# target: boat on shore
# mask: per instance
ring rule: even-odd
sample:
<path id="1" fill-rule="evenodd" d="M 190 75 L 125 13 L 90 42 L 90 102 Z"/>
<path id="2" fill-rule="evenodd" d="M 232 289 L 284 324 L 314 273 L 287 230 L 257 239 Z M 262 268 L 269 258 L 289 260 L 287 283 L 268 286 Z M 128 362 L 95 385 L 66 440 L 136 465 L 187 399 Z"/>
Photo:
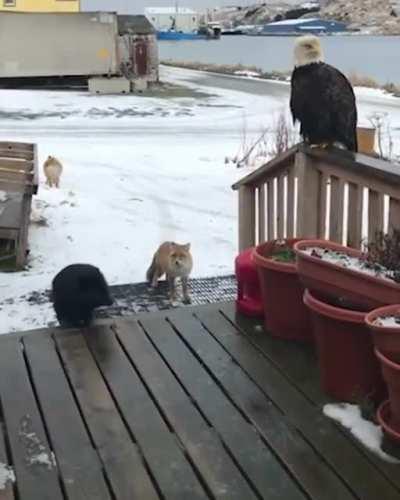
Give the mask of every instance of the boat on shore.
<path id="1" fill-rule="evenodd" d="M 221 28 L 219 24 L 215 23 L 208 23 L 207 25 L 201 26 L 198 30 L 191 32 L 187 32 L 176 30 L 172 28 L 167 30 L 161 30 L 157 31 L 157 39 L 161 41 L 170 41 L 193 40 L 215 40 L 220 39 L 221 35 Z"/>

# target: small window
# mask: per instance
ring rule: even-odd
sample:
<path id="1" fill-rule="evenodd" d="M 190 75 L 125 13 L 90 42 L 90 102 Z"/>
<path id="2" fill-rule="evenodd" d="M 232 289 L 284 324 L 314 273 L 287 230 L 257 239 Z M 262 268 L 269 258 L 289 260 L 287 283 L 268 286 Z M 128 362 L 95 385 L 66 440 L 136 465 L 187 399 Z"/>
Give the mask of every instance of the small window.
<path id="1" fill-rule="evenodd" d="M 3 6 L 6 7 L 15 7 L 16 1 L 17 0 L 3 0 Z"/>

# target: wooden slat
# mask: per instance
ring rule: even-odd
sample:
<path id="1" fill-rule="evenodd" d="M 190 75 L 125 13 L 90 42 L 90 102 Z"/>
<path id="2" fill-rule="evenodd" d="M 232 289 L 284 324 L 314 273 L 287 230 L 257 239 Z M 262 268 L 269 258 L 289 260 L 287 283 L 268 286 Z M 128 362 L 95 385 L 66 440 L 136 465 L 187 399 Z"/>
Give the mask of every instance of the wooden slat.
<path id="1" fill-rule="evenodd" d="M 258 189 L 258 242 L 263 243 L 266 239 L 266 206 L 265 201 L 266 203 L 265 191 L 266 187 L 263 183 Z"/>
<path id="2" fill-rule="evenodd" d="M 322 173 L 320 175 L 320 188 L 319 207 L 318 212 L 319 210 L 318 224 L 319 228 L 318 229 L 318 238 L 325 239 L 326 220 L 327 200 L 327 187 L 330 182 L 330 178 L 326 174 Z"/>
<path id="3" fill-rule="evenodd" d="M 318 171 L 313 167 L 312 162 L 304 153 L 300 152 L 296 154 L 295 169 L 295 173 L 298 179 L 297 216 L 297 236 L 303 238 L 314 238 L 318 236 L 318 214 L 320 190 L 320 176 Z"/>
<path id="4" fill-rule="evenodd" d="M 277 237 L 280 239 L 284 238 L 285 217 L 284 208 L 284 175 L 280 175 L 277 180 Z"/>
<path id="5" fill-rule="evenodd" d="M 245 420 L 242 415 L 226 396 L 219 386 L 207 372 L 195 356 L 188 350 L 169 324 L 164 320 L 156 318 L 140 320 L 145 330 L 154 344 L 187 391 L 216 430 L 231 452 L 240 467 L 258 491 L 261 497 L 270 500 L 278 500 L 305 499 L 304 494 L 300 491 L 269 448 L 265 446 L 259 435 L 255 431 L 254 427 Z M 221 365 L 221 371 L 227 366 Z"/>
<path id="6" fill-rule="evenodd" d="M 331 469 L 327 465 L 304 438 L 282 418 L 282 414 L 250 379 L 237 363 L 232 363 L 232 358 L 211 335 L 207 334 L 201 325 L 200 321 L 187 313 L 181 312 L 169 316 L 186 341 L 196 353 L 200 354 L 203 361 L 236 403 L 254 423 L 288 469 L 302 486 L 309 497 L 316 500 L 341 499 L 353 500 L 355 498 Z M 237 345 L 238 339 L 231 333 L 235 330 L 217 311 L 207 312 L 195 313 L 208 330 L 214 333 L 217 339 L 225 346 Z M 265 360 L 253 350 L 252 361 L 261 368 Z M 251 362 L 251 356 L 248 351 L 247 361 Z M 227 368 L 221 370 L 221 365 Z"/>
<path id="7" fill-rule="evenodd" d="M 302 351 L 301 347 L 289 342 L 283 342 L 264 334 L 254 335 L 254 323 L 241 316 L 236 317 L 233 305 L 222 307 L 223 314 L 236 324 L 240 323 L 242 332 L 248 331 L 251 335 L 245 334 L 246 341 L 239 336 L 236 328 L 231 332 L 235 340 L 230 341 L 229 351 L 251 377 L 271 398 L 280 408 L 288 418 L 332 467 L 358 497 L 364 500 L 372 500 L 382 498 L 394 500 L 399 497 L 399 489 L 395 488 L 367 456 L 367 452 L 354 444 L 337 426 L 334 422 L 323 415 L 321 408 L 326 400 L 318 389 L 319 377 L 315 362 L 306 356 L 301 356 L 307 351 Z M 259 366 L 254 357 L 248 358 L 247 352 L 251 348 L 250 343 L 257 347 L 257 357 L 260 349 L 271 362 Z M 399 466 L 382 463 L 397 477 L 396 481 L 400 485 Z M 227 336 L 221 326 L 215 334 Z M 318 406 L 310 402 L 313 397 Z M 377 458 L 376 462 L 383 462 Z"/>
<path id="8" fill-rule="evenodd" d="M 253 187 L 243 186 L 239 189 L 238 199 L 239 201 L 239 252 L 255 245 L 255 225 L 256 221 L 255 216 L 255 190 Z"/>
<path id="9" fill-rule="evenodd" d="M 196 408 L 151 344 L 137 323 L 133 321 L 125 322 L 119 321 L 116 327 L 118 336 L 128 354 L 158 403 L 174 431 L 180 439 L 215 499 L 238 500 L 248 500 L 257 499 L 246 480 L 241 474 L 220 441 Z"/>
<path id="10" fill-rule="evenodd" d="M 81 412 L 100 456 L 113 491 L 118 500 L 155 500 L 159 498 L 155 490 L 143 463 L 140 455 L 127 430 L 115 405 L 111 395 L 93 358 L 82 335 L 70 333 L 66 334 L 58 333 L 55 337 L 63 363 L 79 404 Z M 130 379 L 126 378 L 124 382 L 125 387 L 130 387 Z M 91 331 L 90 333 L 95 336 L 97 332 Z M 109 358 L 111 364 L 114 362 Z"/>
<path id="11" fill-rule="evenodd" d="M 19 142 L 5 141 L 0 141 L 0 149 L 3 150 L 10 150 L 29 151 L 33 151 L 34 144 L 32 143 Z"/>
<path id="12" fill-rule="evenodd" d="M 288 171 L 287 180 L 287 238 L 294 238 L 294 208 L 295 186 L 295 181 L 294 168 L 290 168 Z"/>
<path id="13" fill-rule="evenodd" d="M 396 199 L 392 198 L 390 198 L 389 205 L 389 230 L 397 229 L 400 230 L 400 201 Z"/>
<path id="14" fill-rule="evenodd" d="M 98 500 L 107 500 L 111 499 L 102 471 L 102 466 L 89 438 L 75 402 L 56 351 L 54 342 L 49 335 L 38 337 L 29 335 L 23 338 L 27 359 L 39 402 L 45 417 L 46 424 L 55 452 L 65 490 L 69 498 L 76 500 L 86 500 L 90 498 Z"/>
<path id="15" fill-rule="evenodd" d="M 19 499 L 61 500 L 64 498 L 58 480 L 58 473 L 57 468 L 52 459 L 52 454 L 30 382 L 23 356 L 22 347 L 18 339 L 2 339 L 0 354 L 0 395 L 12 458 L 13 466 L 16 474 L 18 495 Z"/>
<path id="16" fill-rule="evenodd" d="M 369 192 L 368 213 L 368 241 L 372 241 L 375 239 L 377 232 L 383 231 L 384 205 L 384 195 L 378 192 L 370 190 Z"/>
<path id="17" fill-rule="evenodd" d="M 17 246 L 16 265 L 17 269 L 23 269 L 26 263 L 27 258 L 28 242 L 28 234 L 30 217 L 31 209 L 31 201 L 32 199 L 30 195 L 24 193 L 23 198 L 23 203 L 22 207 L 20 227 L 19 236 L 17 242 Z"/>
<path id="18" fill-rule="evenodd" d="M 0 181 L 6 180 L 5 181 L 11 180 L 12 181 L 26 183 L 26 182 L 31 183 L 32 183 L 33 179 L 33 173 L 29 172 L 25 172 L 21 170 L 17 170 L 0 168 Z"/>
<path id="19" fill-rule="evenodd" d="M 362 223 L 363 201 L 363 186 L 349 183 L 348 214 L 348 238 L 347 245 L 351 247 L 359 249 L 361 247 L 362 233 Z"/>
<path id="20" fill-rule="evenodd" d="M 204 500 L 210 498 L 203 489 L 175 437 L 170 431 L 133 367 L 121 348 L 114 335 L 108 329 L 97 329 L 95 335 L 88 335 L 87 340 L 101 370 L 116 401 L 125 421 L 140 447 L 143 455 L 162 493 L 163 500 Z M 100 331 L 106 332 L 103 336 Z"/>
<path id="21" fill-rule="evenodd" d="M 273 240 L 275 237 L 275 220 L 274 201 L 275 197 L 274 188 L 274 179 L 270 179 L 266 184 L 267 194 L 267 222 L 268 236 L 268 240 Z"/>
<path id="22" fill-rule="evenodd" d="M 15 149 L 14 150 L 2 149 L 0 144 L 0 158 L 17 158 L 29 160 L 33 160 L 34 156 L 33 151 L 27 151 Z"/>
<path id="23" fill-rule="evenodd" d="M 33 172 L 34 168 L 33 167 L 33 161 L 14 159 L 0 159 L 0 169 L 5 169 L 20 170 L 26 172 Z"/>
<path id="24" fill-rule="evenodd" d="M 343 222 L 344 200 L 344 181 L 336 177 L 332 176 L 330 179 L 331 187 L 330 214 L 330 230 L 329 239 L 342 245 L 343 231 Z"/>

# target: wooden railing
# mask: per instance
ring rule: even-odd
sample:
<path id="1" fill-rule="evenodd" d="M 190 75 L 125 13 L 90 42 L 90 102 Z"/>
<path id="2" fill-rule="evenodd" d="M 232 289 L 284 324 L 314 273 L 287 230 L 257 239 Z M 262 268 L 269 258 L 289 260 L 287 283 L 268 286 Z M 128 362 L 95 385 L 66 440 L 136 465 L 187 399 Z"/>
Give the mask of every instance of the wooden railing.
<path id="1" fill-rule="evenodd" d="M 297 145 L 239 181 L 232 187 L 239 191 L 239 251 L 263 241 L 278 238 L 303 237 L 308 238 L 325 238 L 359 249 L 364 242 L 372 239 L 378 230 L 388 231 L 393 227 L 400 227 L 400 165 L 361 154 L 355 154 L 337 149 L 326 150 L 314 149 L 301 145 Z"/>

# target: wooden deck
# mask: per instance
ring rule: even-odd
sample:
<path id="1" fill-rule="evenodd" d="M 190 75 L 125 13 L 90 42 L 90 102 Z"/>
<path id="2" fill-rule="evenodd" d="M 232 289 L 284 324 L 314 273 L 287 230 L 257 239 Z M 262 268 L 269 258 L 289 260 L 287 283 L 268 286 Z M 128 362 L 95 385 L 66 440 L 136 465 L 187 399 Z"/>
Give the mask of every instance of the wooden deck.
<path id="1" fill-rule="evenodd" d="M 233 304 L 181 309 L 144 315 L 99 326 L 83 332 L 57 330 L 0 337 L 0 393 L 3 424 L 0 439 L 0 461 L 13 467 L 17 482 L 0 491 L 0 500 L 157 500 L 198 500 L 202 499 L 249 500 L 263 499 L 274 500 L 398 500 L 400 496 L 400 466 L 386 463 L 370 454 L 330 420 L 323 416 L 321 409 L 324 398 L 319 389 L 315 360 L 311 351 L 293 344 L 272 339 L 243 318 L 235 319 Z"/>

